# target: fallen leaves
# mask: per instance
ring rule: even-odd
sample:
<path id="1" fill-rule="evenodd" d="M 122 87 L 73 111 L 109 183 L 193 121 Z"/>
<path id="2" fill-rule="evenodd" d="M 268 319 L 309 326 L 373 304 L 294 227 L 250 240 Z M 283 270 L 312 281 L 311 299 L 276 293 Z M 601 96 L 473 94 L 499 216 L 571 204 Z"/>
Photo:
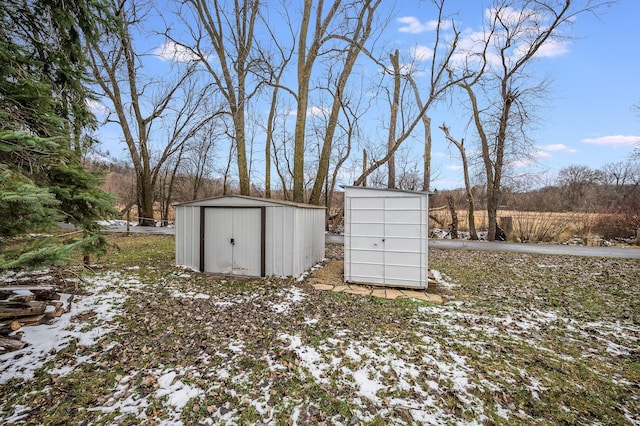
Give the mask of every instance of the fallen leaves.
<path id="1" fill-rule="evenodd" d="M 104 272 L 105 292 L 127 293 L 112 331 L 91 347 L 73 346 L 57 351 L 55 364 L 46 366 L 32 381 L 11 383 L 0 388 L 0 415 L 6 420 L 22 414 L 31 424 L 61 422 L 68 411 L 74 413 L 74 421 L 93 423 L 195 423 L 340 424 L 359 423 L 396 424 L 562 422 L 572 423 L 623 422 L 639 418 L 637 345 L 640 339 L 637 296 L 640 279 L 639 266 L 631 261 L 495 253 L 451 252 L 435 250 L 430 253 L 431 266 L 452 302 L 439 306 L 408 300 L 383 300 L 368 296 L 312 291 L 310 283 L 298 283 L 290 279 L 244 280 L 177 271 L 170 265 L 126 269 L 119 274 Z M 97 308 L 82 318 L 88 325 L 104 321 Z M 90 391 L 92 398 L 74 400 L 67 397 L 75 389 Z M 69 373 L 57 376 L 52 387 L 51 370 L 69 367 Z M 43 409 L 29 408 L 35 400 Z"/>

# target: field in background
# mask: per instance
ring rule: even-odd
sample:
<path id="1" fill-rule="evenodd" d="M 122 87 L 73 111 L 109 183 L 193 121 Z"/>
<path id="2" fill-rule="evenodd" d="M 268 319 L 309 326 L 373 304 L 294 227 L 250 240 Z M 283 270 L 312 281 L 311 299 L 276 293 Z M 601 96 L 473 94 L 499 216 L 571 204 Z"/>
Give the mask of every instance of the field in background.
<path id="1" fill-rule="evenodd" d="M 511 210 L 500 210 L 498 214 L 498 225 L 506 231 L 508 241 L 521 242 L 563 242 L 578 238 L 582 239 L 584 244 L 596 244 L 599 239 L 593 232 L 594 225 L 602 215 L 594 213 L 565 213 L 543 212 L 531 212 Z M 452 220 L 450 211 L 446 209 L 430 210 L 430 229 L 440 228 L 449 229 Z M 481 210 L 474 213 L 476 231 L 486 231 L 488 224 L 486 210 Z M 467 210 L 456 210 L 458 221 L 458 232 L 469 232 L 468 215 Z"/>

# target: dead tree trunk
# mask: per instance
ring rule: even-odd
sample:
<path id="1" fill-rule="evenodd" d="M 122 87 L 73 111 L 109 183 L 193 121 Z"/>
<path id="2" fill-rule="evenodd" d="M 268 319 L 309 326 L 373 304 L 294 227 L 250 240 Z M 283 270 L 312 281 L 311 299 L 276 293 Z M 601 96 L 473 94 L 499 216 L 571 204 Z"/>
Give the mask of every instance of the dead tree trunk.
<path id="1" fill-rule="evenodd" d="M 452 221 L 450 225 L 450 234 L 452 239 L 458 239 L 458 219 L 454 203 L 453 198 L 450 194 L 447 198 L 447 200 L 452 219 Z"/>

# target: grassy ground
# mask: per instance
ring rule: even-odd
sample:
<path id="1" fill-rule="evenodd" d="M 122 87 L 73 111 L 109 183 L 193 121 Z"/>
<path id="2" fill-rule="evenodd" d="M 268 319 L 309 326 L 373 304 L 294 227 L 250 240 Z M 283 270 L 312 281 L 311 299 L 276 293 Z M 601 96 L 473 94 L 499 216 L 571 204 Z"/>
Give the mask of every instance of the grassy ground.
<path id="1" fill-rule="evenodd" d="M 0 420 L 36 424 L 373 424 L 640 424 L 640 266 L 637 261 L 460 251 L 430 251 L 430 265 L 440 280 L 437 289 L 446 293 L 450 301 L 441 307 L 411 300 L 387 300 L 311 290 L 310 286 L 288 279 L 240 280 L 193 273 L 173 268 L 173 237 L 136 235 L 112 237 L 121 248 L 100 261 L 95 273 L 86 276 L 87 291 L 114 292 L 119 314 L 108 320 L 112 329 L 88 346 L 75 341 L 50 356 L 30 381 L 14 380 L 0 385 Z M 100 327 L 100 315 L 80 317 L 87 331 Z M 328 252 L 336 256 L 339 250 L 332 246 Z"/>

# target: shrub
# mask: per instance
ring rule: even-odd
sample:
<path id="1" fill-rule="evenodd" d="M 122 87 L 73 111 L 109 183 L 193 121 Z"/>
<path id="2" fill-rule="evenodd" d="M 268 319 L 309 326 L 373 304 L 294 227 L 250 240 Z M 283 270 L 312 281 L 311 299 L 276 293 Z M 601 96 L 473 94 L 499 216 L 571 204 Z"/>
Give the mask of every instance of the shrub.
<path id="1" fill-rule="evenodd" d="M 640 229 L 640 193 L 636 192 L 619 201 L 616 205 L 606 209 L 600 216 L 595 226 L 595 231 L 599 234 L 608 239 L 617 238 L 631 238 L 636 236 L 637 229 Z"/>

